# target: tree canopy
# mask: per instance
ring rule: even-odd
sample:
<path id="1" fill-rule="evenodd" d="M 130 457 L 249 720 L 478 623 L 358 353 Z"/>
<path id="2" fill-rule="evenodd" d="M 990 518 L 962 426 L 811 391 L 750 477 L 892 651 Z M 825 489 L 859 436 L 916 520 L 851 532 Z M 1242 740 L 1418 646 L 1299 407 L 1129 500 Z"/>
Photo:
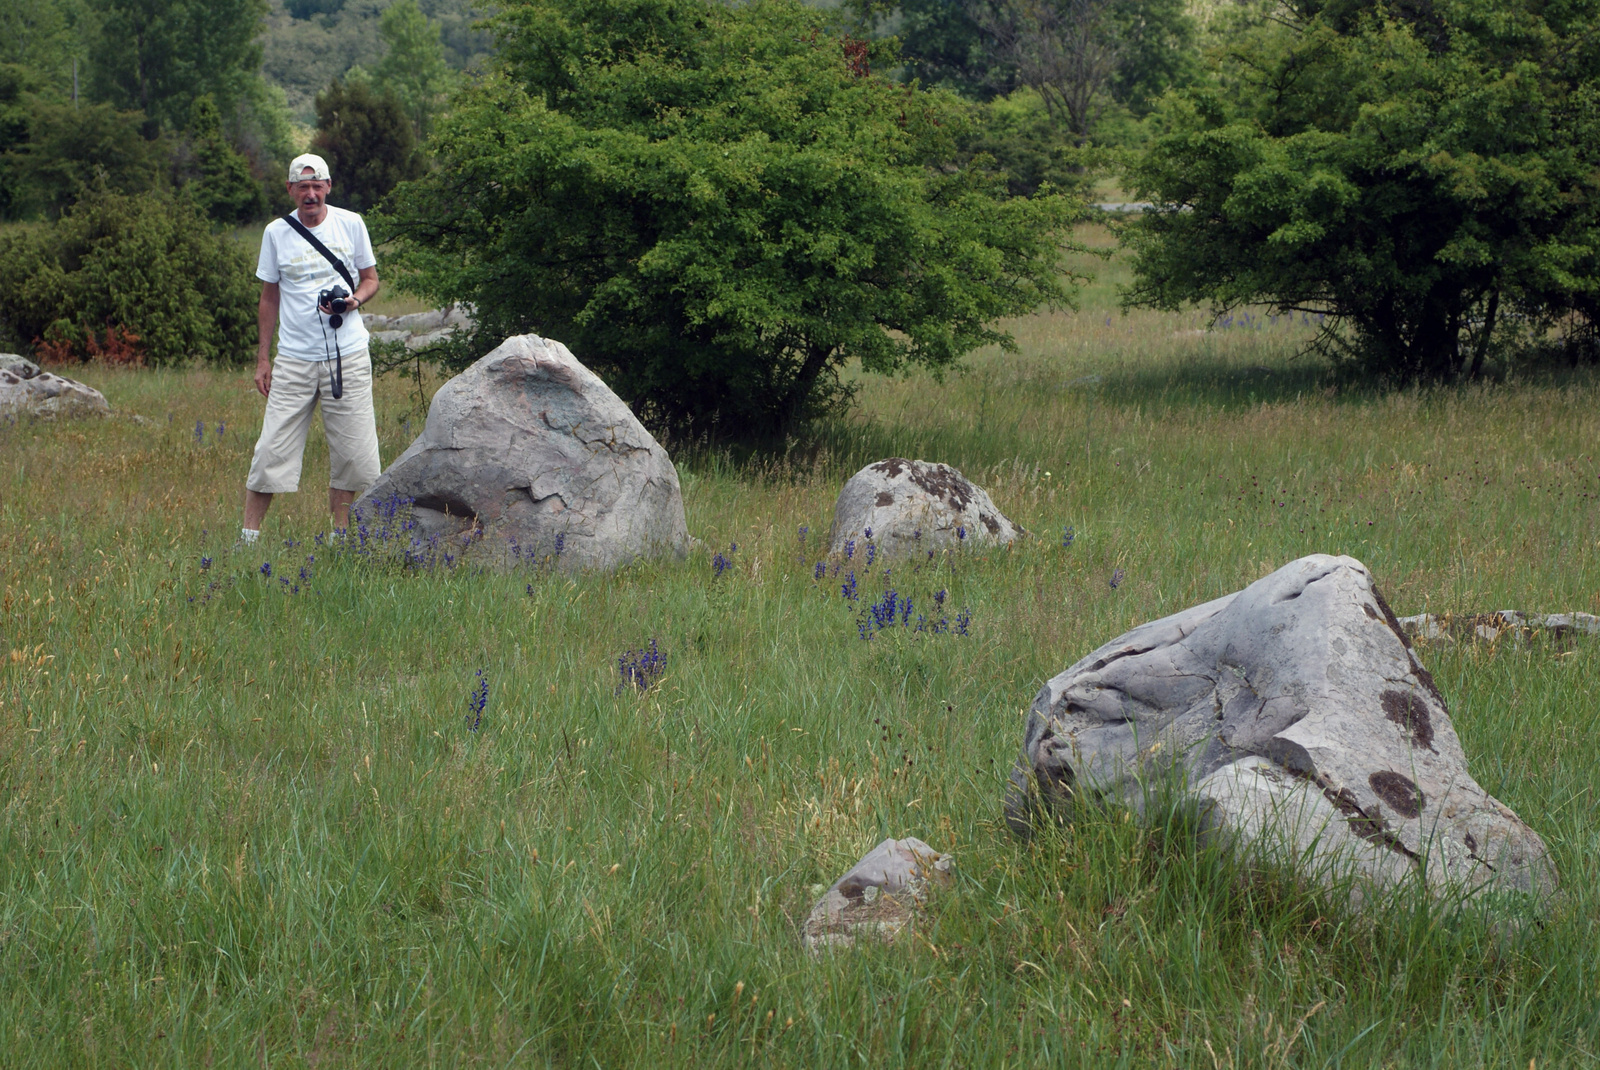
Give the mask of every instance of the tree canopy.
<path id="1" fill-rule="evenodd" d="M 1248 28 L 1232 41 L 1215 85 L 1177 96 L 1165 109 L 1169 132 L 1154 142 L 1133 173 L 1137 190 L 1162 208 L 1130 224 L 1126 234 L 1136 253 L 1130 303 L 1162 307 L 1205 301 L 1220 309 L 1248 303 L 1329 315 L 1323 346 L 1374 373 L 1400 380 L 1477 374 L 1499 338 L 1512 329 L 1504 312 L 1515 308 L 1522 329 L 1560 322 L 1594 325 L 1600 149 L 1596 74 L 1600 72 L 1600 24 L 1595 3 L 1507 5 L 1488 0 L 1437 0 L 1394 7 L 1348 0 L 1306 0 Z"/>
<path id="2" fill-rule="evenodd" d="M 261 49 L 257 40 L 267 8 L 266 0 L 92 0 L 100 25 L 94 39 L 89 69 L 97 98 L 127 109 L 138 109 L 166 130 L 188 127 L 195 99 L 208 94 L 225 115 L 250 96 L 250 82 L 260 67 Z"/>
<path id="3" fill-rule="evenodd" d="M 447 64 L 439 26 L 428 19 L 414 0 L 395 0 L 381 15 L 379 31 L 387 50 L 372 72 L 375 83 L 399 101 L 411 121 L 419 143 L 427 137 L 434 117 L 456 84 L 456 74 Z"/>
<path id="4" fill-rule="evenodd" d="M 530 0 L 504 6 L 493 24 L 502 51 L 499 72 L 458 99 L 434 144 L 436 171 L 395 191 L 392 214 L 379 227 L 395 241 L 411 286 L 436 300 L 472 303 L 478 333 L 457 359 L 472 359 L 509 334 L 533 331 L 565 341 L 655 425 L 757 437 L 782 433 L 840 403 L 847 394 L 838 373 L 853 358 L 871 373 L 946 366 L 977 346 L 1011 341 L 993 322 L 1067 296 L 1060 265 L 1065 230 L 1080 206 L 1060 195 L 1010 199 L 997 175 L 949 163 L 969 106 L 950 96 L 873 77 L 867 43 L 840 39 L 821 14 L 784 0 L 729 7 L 704 0 Z"/>

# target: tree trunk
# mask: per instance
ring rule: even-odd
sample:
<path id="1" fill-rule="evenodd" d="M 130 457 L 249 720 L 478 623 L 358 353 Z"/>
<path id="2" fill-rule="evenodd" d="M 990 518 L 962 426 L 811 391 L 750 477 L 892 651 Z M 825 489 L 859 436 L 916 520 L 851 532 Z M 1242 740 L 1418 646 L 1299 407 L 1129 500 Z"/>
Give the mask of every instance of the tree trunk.
<path id="1" fill-rule="evenodd" d="M 797 427 L 815 385 L 833 351 L 831 346 L 819 346 L 814 344 L 807 348 L 807 355 L 794 381 L 785 404 L 779 433 L 785 437 Z"/>
<path id="2" fill-rule="evenodd" d="M 1497 285 L 1491 292 L 1483 326 L 1480 333 L 1469 375 L 1469 379 L 1476 380 L 1480 377 L 1488 346 L 1496 323 L 1500 293 Z"/>

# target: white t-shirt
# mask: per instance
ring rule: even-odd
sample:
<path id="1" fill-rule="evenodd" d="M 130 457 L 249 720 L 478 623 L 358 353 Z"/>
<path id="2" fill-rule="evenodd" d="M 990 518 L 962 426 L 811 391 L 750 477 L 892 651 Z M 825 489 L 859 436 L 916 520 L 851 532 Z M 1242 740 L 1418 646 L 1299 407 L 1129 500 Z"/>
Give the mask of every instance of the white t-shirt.
<path id="1" fill-rule="evenodd" d="M 256 275 L 261 281 L 279 284 L 278 355 L 309 361 L 331 360 L 335 352 L 335 331 L 328 327 L 328 317 L 317 308 L 318 293 L 337 285 L 350 289 L 330 262 L 283 219 L 276 218 L 264 230 Z M 359 270 L 377 265 L 367 230 L 359 214 L 329 205 L 322 223 L 308 230 L 345 264 L 355 282 L 359 282 Z M 337 333 L 338 349 L 345 355 L 363 352 L 368 346 L 368 334 L 359 312 L 347 312 Z"/>

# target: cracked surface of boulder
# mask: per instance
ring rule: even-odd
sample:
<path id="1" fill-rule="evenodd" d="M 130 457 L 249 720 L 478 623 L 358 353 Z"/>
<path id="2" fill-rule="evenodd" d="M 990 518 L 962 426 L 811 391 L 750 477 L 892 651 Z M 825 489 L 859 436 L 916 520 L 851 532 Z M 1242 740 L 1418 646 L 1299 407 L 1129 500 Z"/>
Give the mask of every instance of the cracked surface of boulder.
<path id="1" fill-rule="evenodd" d="M 831 886 L 814 907 L 802 929 L 802 940 L 807 950 L 815 953 L 831 947 L 851 947 L 863 936 L 891 942 L 912 924 L 933 886 L 949 884 L 953 879 L 953 859 L 915 838 L 883 840 Z"/>
<path id="2" fill-rule="evenodd" d="M 1511 891 L 1545 895 L 1556 889 L 1556 870 L 1540 837 L 1472 778 L 1444 699 L 1363 564 L 1353 558 L 1315 555 L 1292 562 L 1241 591 L 1140 626 L 1093 652 L 1047 683 L 1031 707 L 1022 750 L 1004 801 L 1008 823 L 1023 835 L 1044 812 L 1062 818 L 1077 799 L 1108 799 L 1141 808 L 1148 786 L 1167 778 L 1196 797 L 1208 832 L 1258 850 L 1290 854 L 1325 880 L 1349 875 L 1383 888 L 1417 873 L 1437 892 Z"/>
<path id="3" fill-rule="evenodd" d="M 108 416 L 112 410 L 100 392 L 80 382 L 44 371 L 32 362 L 16 354 L 0 354 L 0 418 L 32 417 L 47 420 L 66 417 Z"/>
<path id="4" fill-rule="evenodd" d="M 832 552 L 842 552 L 849 541 L 871 538 L 882 552 L 901 555 L 965 545 L 1005 545 L 1024 533 L 998 510 L 988 495 L 955 469 L 945 464 L 891 457 L 864 467 L 847 481 L 837 498 L 829 544 Z"/>
<path id="5" fill-rule="evenodd" d="M 669 456 L 618 397 L 559 342 L 527 335 L 513 337 L 441 387 L 432 400 L 423 432 L 355 504 L 370 517 L 395 499 L 410 499 L 422 539 L 482 534 L 477 550 L 500 562 L 546 559 L 564 568 L 613 568 L 643 556 L 687 554 L 688 538 L 678 477 Z"/>

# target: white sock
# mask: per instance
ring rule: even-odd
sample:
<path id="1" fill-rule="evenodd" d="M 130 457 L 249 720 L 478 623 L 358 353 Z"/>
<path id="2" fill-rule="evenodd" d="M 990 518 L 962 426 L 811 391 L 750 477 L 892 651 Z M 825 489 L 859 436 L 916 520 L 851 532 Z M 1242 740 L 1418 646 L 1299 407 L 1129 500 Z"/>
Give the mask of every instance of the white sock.
<path id="1" fill-rule="evenodd" d="M 241 542 L 246 545 L 252 545 L 256 543 L 260 535 L 260 531 L 246 528 L 242 528 L 240 538 Z"/>

